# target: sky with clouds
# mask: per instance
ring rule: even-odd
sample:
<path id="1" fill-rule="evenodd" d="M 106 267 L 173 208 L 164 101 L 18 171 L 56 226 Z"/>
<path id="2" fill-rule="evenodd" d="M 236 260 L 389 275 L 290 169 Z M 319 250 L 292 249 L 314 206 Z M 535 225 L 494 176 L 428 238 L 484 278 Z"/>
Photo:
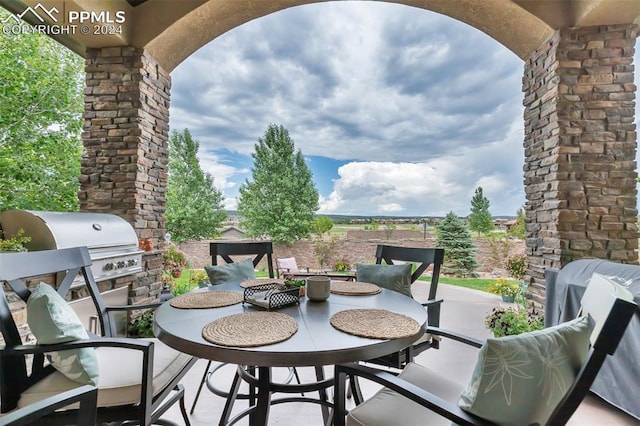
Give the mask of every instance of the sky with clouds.
<path id="1" fill-rule="evenodd" d="M 320 193 L 320 214 L 419 216 L 442 216 L 451 211 L 466 217 L 475 188 L 482 187 L 491 204 L 490 212 L 495 215 L 513 215 L 525 202 L 522 173 L 523 161 L 523 113 L 521 84 L 524 64 L 520 58 L 484 33 L 456 20 L 426 10 L 380 2 L 334 2 L 290 8 L 258 19 L 227 32 L 200 49 L 172 72 L 172 93 L 170 123 L 172 130 L 188 129 L 200 143 L 200 159 L 203 169 L 213 175 L 215 185 L 225 193 L 225 208 L 236 209 L 239 186 L 251 175 L 253 148 L 270 123 L 283 125 L 304 155 Z"/>

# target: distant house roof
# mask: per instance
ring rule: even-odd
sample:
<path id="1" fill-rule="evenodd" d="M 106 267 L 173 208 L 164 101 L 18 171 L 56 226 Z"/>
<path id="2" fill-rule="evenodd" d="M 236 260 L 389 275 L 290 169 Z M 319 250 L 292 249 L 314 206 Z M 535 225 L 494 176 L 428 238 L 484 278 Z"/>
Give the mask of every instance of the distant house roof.
<path id="1" fill-rule="evenodd" d="M 221 235 L 223 239 L 240 239 L 245 236 L 245 231 L 235 226 L 231 225 L 227 226 L 226 226 L 221 229 Z"/>

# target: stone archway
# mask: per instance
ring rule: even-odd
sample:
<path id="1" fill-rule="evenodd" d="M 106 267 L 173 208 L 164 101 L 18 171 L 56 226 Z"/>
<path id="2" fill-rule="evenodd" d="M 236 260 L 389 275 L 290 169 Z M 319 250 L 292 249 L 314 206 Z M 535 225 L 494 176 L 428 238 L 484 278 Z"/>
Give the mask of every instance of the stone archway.
<path id="1" fill-rule="evenodd" d="M 546 268 L 558 268 L 576 257 L 601 257 L 623 262 L 637 262 L 638 234 L 636 222 L 636 136 L 633 105 L 636 89 L 633 80 L 633 56 L 640 13 L 640 2 L 613 2 L 605 0 L 498 0 L 492 1 L 462 0 L 397 0 L 393 2 L 445 14 L 483 31 L 517 54 L 526 63 L 523 81 L 525 112 L 525 154 L 524 177 L 526 191 L 528 278 L 539 302 L 543 300 L 543 273 Z M 127 15 L 123 33 L 94 37 L 78 35 L 54 37 L 86 57 L 87 82 L 84 139 L 85 148 L 80 197 L 82 210 L 114 212 L 132 222 L 140 237 L 161 238 L 164 233 L 164 211 L 171 70 L 200 47 L 238 25 L 285 8 L 317 2 L 311 0 L 242 2 L 235 0 L 199 0 L 187 2 L 164 2 L 160 0 L 98 1 L 88 2 L 70 1 L 67 10 L 113 11 L 119 8 Z M 154 296 L 159 286 L 160 256 L 148 260 L 146 273 L 135 292 Z M 12 13 L 20 12 L 14 1 L 0 0 Z"/>

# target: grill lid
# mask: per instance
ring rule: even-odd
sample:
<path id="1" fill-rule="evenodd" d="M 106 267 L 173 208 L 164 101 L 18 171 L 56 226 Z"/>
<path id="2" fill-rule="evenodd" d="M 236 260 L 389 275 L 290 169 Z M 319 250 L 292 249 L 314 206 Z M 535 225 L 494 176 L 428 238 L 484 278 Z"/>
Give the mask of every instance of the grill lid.
<path id="1" fill-rule="evenodd" d="M 31 242 L 24 245 L 31 251 L 68 248 L 86 245 L 89 249 L 108 248 L 119 248 L 133 247 L 137 248 L 138 244 L 137 236 L 130 224 L 117 215 L 100 213 L 31 211 L 27 210 L 11 210 L 0 213 L 0 224 L 6 237 L 14 235 L 23 227 L 25 235 L 31 237 Z"/>

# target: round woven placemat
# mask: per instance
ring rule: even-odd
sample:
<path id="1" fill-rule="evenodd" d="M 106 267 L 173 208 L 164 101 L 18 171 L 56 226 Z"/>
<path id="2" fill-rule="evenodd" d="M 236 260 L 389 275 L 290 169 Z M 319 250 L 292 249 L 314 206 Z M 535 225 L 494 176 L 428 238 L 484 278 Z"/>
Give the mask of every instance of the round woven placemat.
<path id="1" fill-rule="evenodd" d="M 364 337 L 380 339 L 392 339 L 406 337 L 414 335 L 418 333 L 420 329 L 420 325 L 413 319 L 404 315 L 380 309 L 354 309 L 339 312 L 333 315 L 330 319 L 331 325 L 337 329 L 346 333 Z"/>
<path id="2" fill-rule="evenodd" d="M 381 292 L 381 288 L 375 284 L 364 282 L 350 282 L 347 281 L 343 282 L 331 282 L 331 293 L 335 294 L 344 295 L 371 295 L 376 294 Z"/>
<path id="3" fill-rule="evenodd" d="M 203 328 L 202 335 L 209 342 L 223 346 L 250 347 L 272 344 L 286 340 L 298 331 L 297 322 L 292 317 L 276 312 L 246 312 L 220 318 L 208 324 Z"/>
<path id="4" fill-rule="evenodd" d="M 232 305 L 243 301 L 243 294 L 238 292 L 226 291 L 205 291 L 201 292 L 189 293 L 170 299 L 169 301 L 170 305 L 176 308 L 185 309 L 201 309 L 222 307 Z"/>
<path id="5" fill-rule="evenodd" d="M 260 278 L 256 279 L 252 279 L 246 280 L 240 283 L 241 288 L 255 287 L 254 286 L 269 284 L 273 283 L 282 284 L 284 283 L 284 279 L 270 278 Z"/>

